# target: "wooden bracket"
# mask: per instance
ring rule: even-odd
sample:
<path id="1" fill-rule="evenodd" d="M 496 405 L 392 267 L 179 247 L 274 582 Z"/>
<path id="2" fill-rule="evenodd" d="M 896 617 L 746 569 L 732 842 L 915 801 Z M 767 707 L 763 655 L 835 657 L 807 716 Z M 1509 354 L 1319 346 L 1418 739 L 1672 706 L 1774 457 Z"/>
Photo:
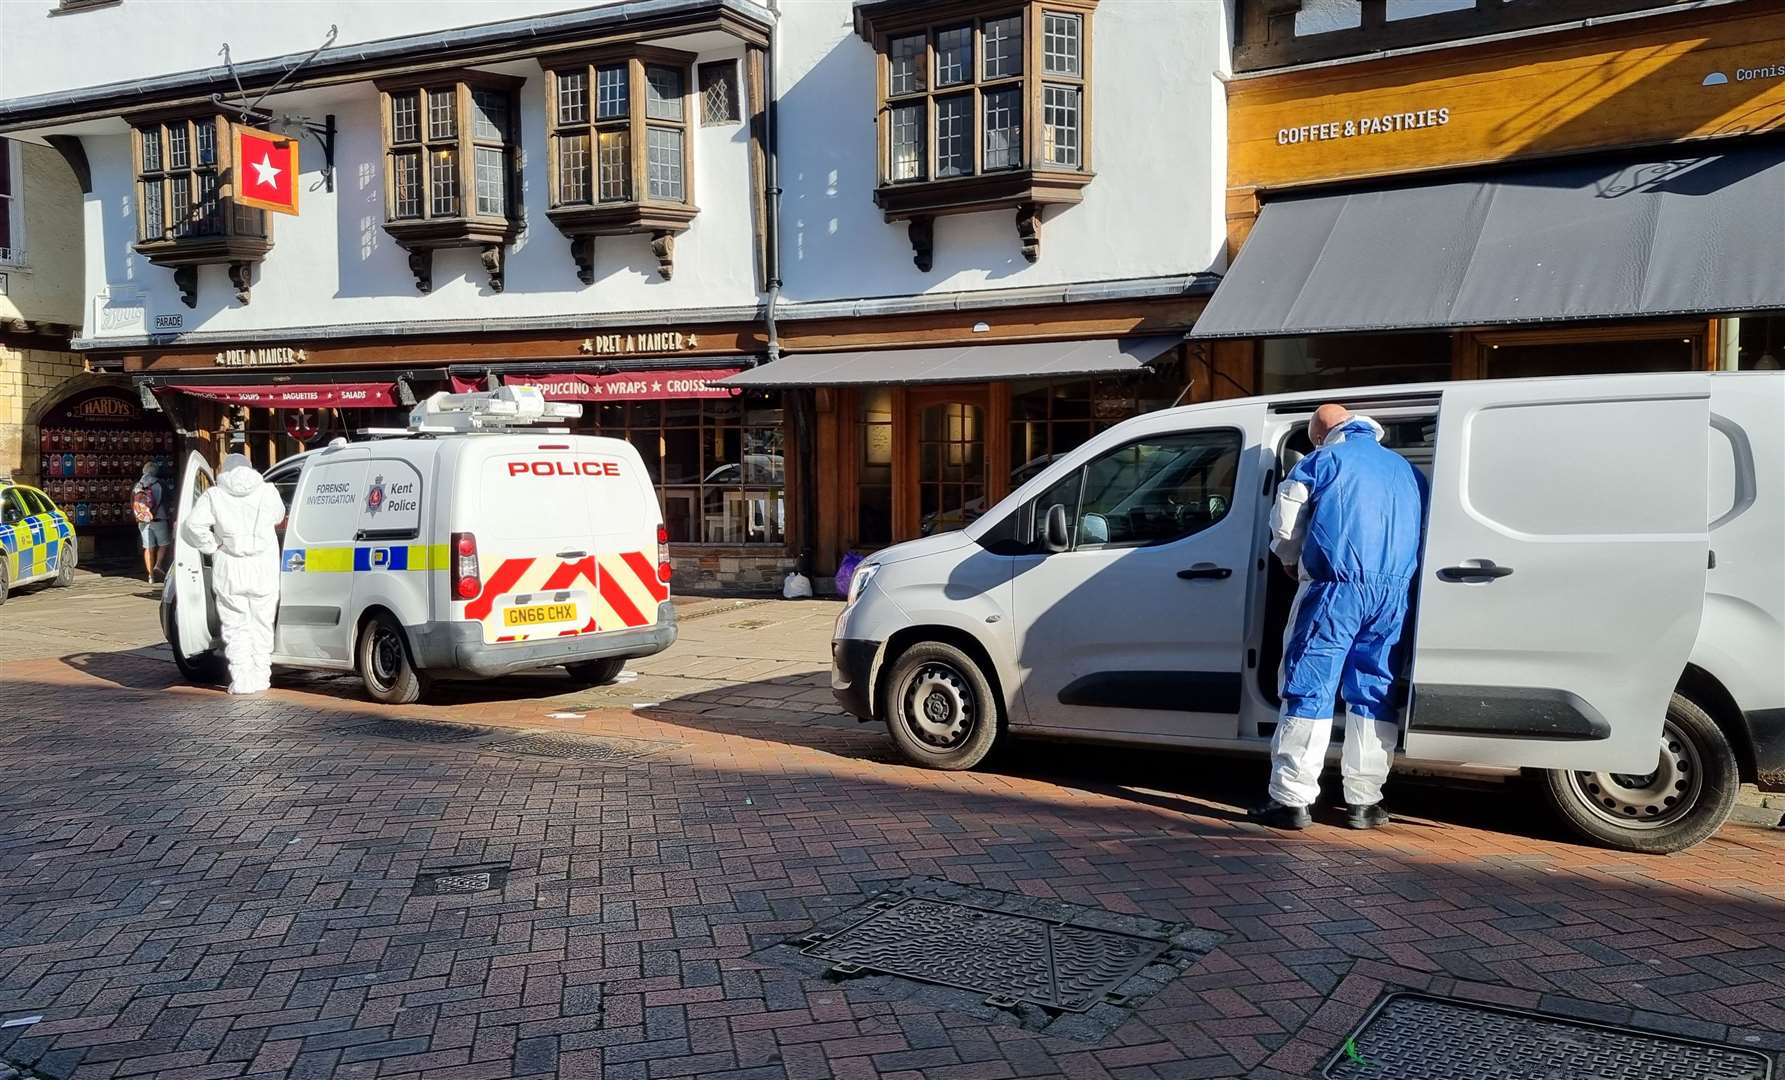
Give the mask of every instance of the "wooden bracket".
<path id="1" fill-rule="evenodd" d="M 664 280 L 670 280 L 673 272 L 675 237 L 673 233 L 666 231 L 658 231 L 652 234 L 651 249 L 657 260 L 660 277 Z"/>
<path id="2" fill-rule="evenodd" d="M 914 217 L 908 223 L 908 235 L 914 251 L 913 262 L 919 270 L 927 273 L 932 269 L 933 261 L 934 218 L 929 217 Z"/>
<path id="3" fill-rule="evenodd" d="M 253 273 L 253 263 L 245 261 L 236 261 L 228 264 L 228 273 L 231 283 L 235 288 L 237 301 L 245 306 L 250 302 Z"/>
<path id="4" fill-rule="evenodd" d="M 504 290 L 505 252 L 502 244 L 486 244 L 481 249 L 480 258 L 489 280 L 489 286 L 493 292 L 500 293 Z"/>
<path id="5" fill-rule="evenodd" d="M 189 308 L 195 308 L 198 272 L 198 266 L 189 264 L 174 267 L 173 272 L 175 284 L 179 291 L 182 303 Z"/>
<path id="6" fill-rule="evenodd" d="M 570 248 L 572 257 L 577 267 L 577 278 L 586 286 L 594 283 L 594 259 L 595 237 L 587 234 L 575 234 L 570 237 Z"/>
<path id="7" fill-rule="evenodd" d="M 1040 253 L 1040 229 L 1042 210 L 1041 205 L 1034 203 L 1024 203 L 1017 207 L 1015 220 L 1024 258 L 1031 263 L 1037 263 Z"/>
<path id="8" fill-rule="evenodd" d="M 408 264 L 419 292 L 424 295 L 430 293 L 432 288 L 432 272 L 433 254 L 431 249 L 421 248 L 410 248 L 408 252 Z"/>

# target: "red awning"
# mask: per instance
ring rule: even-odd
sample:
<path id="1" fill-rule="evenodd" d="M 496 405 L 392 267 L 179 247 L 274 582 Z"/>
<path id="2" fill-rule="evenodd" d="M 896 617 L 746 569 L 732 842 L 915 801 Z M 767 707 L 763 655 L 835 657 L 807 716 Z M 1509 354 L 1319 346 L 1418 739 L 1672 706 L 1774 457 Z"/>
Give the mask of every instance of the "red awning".
<path id="1" fill-rule="evenodd" d="M 498 373 L 504 384 L 539 386 L 550 401 L 630 401 L 709 398 L 722 399 L 734 396 L 738 391 L 708 385 L 714 381 L 738 373 L 738 368 L 712 369 L 650 370 L 601 375 L 577 373 L 531 375 Z"/>
<path id="2" fill-rule="evenodd" d="M 213 385 L 170 385 L 167 389 L 188 395 L 232 404 L 284 409 L 317 408 L 387 408 L 396 406 L 394 385 L 390 383 L 331 383 L 323 384 Z"/>

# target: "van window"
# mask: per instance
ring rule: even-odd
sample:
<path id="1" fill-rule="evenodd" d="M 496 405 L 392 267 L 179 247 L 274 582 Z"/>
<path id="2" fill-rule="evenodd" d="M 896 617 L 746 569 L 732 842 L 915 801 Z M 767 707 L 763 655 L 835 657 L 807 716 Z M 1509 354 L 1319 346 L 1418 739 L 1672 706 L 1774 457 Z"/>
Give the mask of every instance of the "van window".
<path id="1" fill-rule="evenodd" d="M 483 512 L 478 525 L 480 539 L 486 530 L 493 538 L 512 540 L 576 537 L 650 528 L 656 521 L 655 493 L 637 460 L 621 450 L 612 454 L 580 449 L 573 452 L 522 451 L 492 456 L 483 464 L 482 483 Z"/>
<path id="2" fill-rule="evenodd" d="M 303 542 L 320 544 L 345 544 L 353 542 L 358 526 L 361 507 L 366 499 L 368 461 L 357 456 L 351 459 L 318 463 L 305 472 L 298 496 L 299 502 L 295 519 L 295 531 Z"/>
<path id="3" fill-rule="evenodd" d="M 1242 442 L 1241 433 L 1232 429 L 1216 429 L 1145 438 L 1108 452 L 1057 483 L 1037 500 L 1034 520 L 1038 529 L 1052 504 L 1066 506 L 1070 538 L 1075 549 L 1150 545 L 1174 542 L 1204 530 L 1224 519 L 1231 507 Z"/>

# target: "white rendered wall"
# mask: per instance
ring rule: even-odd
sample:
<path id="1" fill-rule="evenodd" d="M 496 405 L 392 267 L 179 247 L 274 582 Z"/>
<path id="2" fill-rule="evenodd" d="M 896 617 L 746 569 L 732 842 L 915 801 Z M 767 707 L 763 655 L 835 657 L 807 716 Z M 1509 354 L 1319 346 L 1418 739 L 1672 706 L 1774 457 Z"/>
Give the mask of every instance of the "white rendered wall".
<path id="1" fill-rule="evenodd" d="M 1226 71 L 1229 43 L 1227 5 L 1217 0 L 1103 0 L 1093 18 L 1092 180 L 1080 205 L 1047 209 L 1041 229 L 1041 257 L 1034 265 L 1023 259 L 1012 210 L 942 217 L 934 224 L 934 267 L 928 274 L 915 269 L 905 223 L 887 224 L 873 202 L 876 167 L 874 60 L 870 47 L 852 33 L 850 0 L 789 0 L 783 7 L 779 65 L 783 296 L 799 301 L 1002 288 L 1198 272 L 1214 267 L 1223 245 L 1222 202 L 1225 180 L 1224 94 L 1216 73 Z"/>

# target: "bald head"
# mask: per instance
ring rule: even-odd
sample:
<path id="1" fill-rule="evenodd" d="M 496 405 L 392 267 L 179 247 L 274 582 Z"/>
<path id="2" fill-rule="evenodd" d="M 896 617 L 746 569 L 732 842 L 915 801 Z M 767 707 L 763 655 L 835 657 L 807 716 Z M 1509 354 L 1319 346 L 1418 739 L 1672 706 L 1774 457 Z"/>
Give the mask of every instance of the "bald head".
<path id="1" fill-rule="evenodd" d="M 1352 413 L 1343 406 L 1335 403 L 1329 403 L 1318 408 L 1309 424 L 1309 436 L 1316 449 L 1323 444 L 1328 434 L 1352 418 Z"/>

